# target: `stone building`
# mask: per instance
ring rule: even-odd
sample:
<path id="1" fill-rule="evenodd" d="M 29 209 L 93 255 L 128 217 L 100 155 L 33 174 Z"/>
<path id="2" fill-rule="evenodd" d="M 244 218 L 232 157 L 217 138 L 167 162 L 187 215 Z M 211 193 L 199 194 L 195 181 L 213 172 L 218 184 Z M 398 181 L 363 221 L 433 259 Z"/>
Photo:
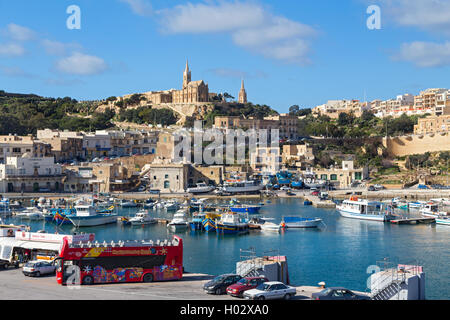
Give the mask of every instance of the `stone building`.
<path id="1" fill-rule="evenodd" d="M 315 158 L 313 152 L 313 148 L 308 146 L 306 143 L 302 145 L 283 145 L 282 154 L 282 162 L 285 164 L 290 165 L 294 164 L 297 167 L 304 167 L 305 164 L 313 164 Z"/>
<path id="2" fill-rule="evenodd" d="M 318 169 L 314 170 L 315 177 L 322 180 L 326 181 L 340 188 L 349 188 L 353 183 L 357 182 L 361 182 L 369 177 L 369 171 L 367 167 L 361 168 L 354 168 L 354 161 L 342 161 L 342 167 L 340 168 L 335 167 L 328 169 Z"/>
<path id="3" fill-rule="evenodd" d="M 51 145 L 47 143 L 37 140 L 31 136 L 4 135 L 0 137 L 0 163 L 5 163 L 7 157 L 20 157 L 25 154 L 28 154 L 34 157 L 46 157 L 51 156 Z"/>
<path id="4" fill-rule="evenodd" d="M 414 126 L 414 134 L 417 135 L 444 133 L 450 132 L 450 115 L 442 115 L 440 116 L 432 116 L 425 118 L 418 119 L 418 124 Z"/>
<path id="5" fill-rule="evenodd" d="M 58 192 L 62 190 L 62 183 L 63 177 L 61 165 L 55 163 L 53 157 L 35 157 L 31 154 L 26 153 L 19 157 L 15 156 L 6 158 L 5 164 L 0 164 L 0 193 L 13 192 Z"/>

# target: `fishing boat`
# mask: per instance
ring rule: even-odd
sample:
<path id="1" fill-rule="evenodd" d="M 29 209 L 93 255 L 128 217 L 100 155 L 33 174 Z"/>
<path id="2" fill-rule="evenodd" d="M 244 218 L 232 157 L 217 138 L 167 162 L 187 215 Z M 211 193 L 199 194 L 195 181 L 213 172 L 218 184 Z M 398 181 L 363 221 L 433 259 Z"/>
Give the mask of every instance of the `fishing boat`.
<path id="1" fill-rule="evenodd" d="M 364 200 L 358 198 L 353 196 L 348 200 L 344 200 L 341 204 L 336 206 L 336 207 L 342 217 L 358 219 L 374 221 L 387 222 L 395 218 L 392 211 L 392 207 L 381 202 Z"/>
<path id="2" fill-rule="evenodd" d="M 249 231 L 249 225 L 248 220 L 243 214 L 237 213 L 225 213 L 220 216 L 220 219 L 216 219 L 216 232 L 220 234 L 236 234 L 245 233 Z"/>
<path id="3" fill-rule="evenodd" d="M 397 197 L 398 198 L 393 198 L 391 201 L 391 205 L 395 208 L 397 208 L 405 210 L 409 208 L 409 206 L 408 202 L 402 199 Z"/>
<path id="4" fill-rule="evenodd" d="M 262 206 L 258 205 L 240 204 L 230 205 L 230 211 L 234 213 L 243 213 L 254 214 L 258 214 Z"/>
<path id="5" fill-rule="evenodd" d="M 154 208 L 154 207 L 156 203 L 154 200 L 150 199 L 146 200 L 143 204 L 143 207 L 146 209 L 150 209 Z"/>
<path id="6" fill-rule="evenodd" d="M 196 187 L 191 187 L 186 190 L 188 193 L 197 194 L 208 193 L 214 190 L 215 190 L 215 188 L 214 186 L 210 186 L 203 182 L 196 184 Z"/>
<path id="7" fill-rule="evenodd" d="M 129 219 L 129 223 L 132 225 L 144 225 L 153 224 L 157 223 L 157 220 L 149 215 L 149 212 L 146 210 L 142 210 L 138 212 L 137 212 L 135 216 Z"/>
<path id="8" fill-rule="evenodd" d="M 203 222 L 205 220 L 207 215 L 204 213 L 197 213 L 193 215 L 192 221 L 189 222 L 190 229 L 193 231 L 204 231 Z"/>
<path id="9" fill-rule="evenodd" d="M 166 224 L 168 225 L 166 226 L 174 231 L 182 231 L 186 230 L 189 226 L 189 223 L 186 218 L 186 212 L 182 210 L 178 210 L 173 217 L 173 218 L 170 223 Z"/>
<path id="10" fill-rule="evenodd" d="M 241 180 L 234 181 L 228 180 L 230 181 L 225 182 L 223 188 L 222 186 L 222 191 L 228 193 L 232 194 L 241 193 L 253 193 L 258 192 L 264 188 L 264 186 L 258 182 L 253 180 L 247 181 L 239 181 Z"/>
<path id="11" fill-rule="evenodd" d="M 293 217 L 283 217 L 282 226 L 282 227 L 289 228 L 316 228 L 322 223 L 322 219 L 318 218 L 313 218 Z"/>
<path id="12" fill-rule="evenodd" d="M 304 187 L 304 185 L 303 181 L 299 179 L 300 180 L 294 181 L 291 182 L 291 187 L 295 189 L 300 189 Z"/>
<path id="13" fill-rule="evenodd" d="M 432 217 L 437 218 L 441 216 L 448 216 L 448 213 L 444 211 L 440 211 L 439 204 L 434 202 L 428 202 L 419 210 L 421 211 L 419 211 L 422 216 L 428 217 Z"/>
<path id="14" fill-rule="evenodd" d="M 450 206 L 450 199 L 446 198 L 432 198 L 434 199 L 430 199 L 430 201 L 435 202 L 439 204 L 441 204 L 445 206 Z"/>
<path id="15" fill-rule="evenodd" d="M 208 213 L 205 218 L 202 222 L 203 227 L 204 231 L 208 233 L 211 232 L 216 232 L 216 221 L 219 217 L 220 219 L 220 214 L 214 213 Z"/>
<path id="16" fill-rule="evenodd" d="M 75 206 L 74 205 L 75 213 L 76 214 L 65 216 L 70 220 L 74 226 L 79 227 L 83 227 L 103 225 L 112 223 L 116 223 L 118 215 L 111 213 L 99 213 L 93 205 L 85 204 L 80 204 Z"/>

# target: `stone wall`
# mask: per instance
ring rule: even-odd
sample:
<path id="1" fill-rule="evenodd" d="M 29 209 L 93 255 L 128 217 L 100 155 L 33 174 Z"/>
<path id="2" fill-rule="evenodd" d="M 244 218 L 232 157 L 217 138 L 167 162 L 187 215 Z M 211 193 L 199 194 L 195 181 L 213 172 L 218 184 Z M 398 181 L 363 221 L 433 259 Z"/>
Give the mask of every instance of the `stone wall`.
<path id="1" fill-rule="evenodd" d="M 445 134 L 420 135 L 414 136 L 407 136 L 393 137 L 383 138 L 383 144 L 387 151 L 389 155 L 394 157 L 410 155 L 417 154 L 423 154 L 427 152 L 431 152 L 450 151 L 450 132 Z"/>

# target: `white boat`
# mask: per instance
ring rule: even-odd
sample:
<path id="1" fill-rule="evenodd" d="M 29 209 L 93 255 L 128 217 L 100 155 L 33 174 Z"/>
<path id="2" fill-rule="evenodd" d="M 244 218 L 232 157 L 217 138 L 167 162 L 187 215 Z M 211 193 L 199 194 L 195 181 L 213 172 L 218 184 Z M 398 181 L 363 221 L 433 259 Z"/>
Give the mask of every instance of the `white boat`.
<path id="1" fill-rule="evenodd" d="M 202 183 L 198 183 L 197 182 L 196 187 L 187 188 L 187 192 L 189 193 L 198 194 L 204 193 L 208 193 L 214 190 L 215 190 L 215 188 L 214 186 L 210 186 L 203 182 Z"/>
<path id="2" fill-rule="evenodd" d="M 216 219 L 216 232 L 223 234 L 236 234 L 245 233 L 249 231 L 249 223 L 248 216 L 241 213 L 223 213 L 220 217 L 220 219 Z"/>
<path id="3" fill-rule="evenodd" d="M 253 181 L 229 181 L 224 183 L 224 185 L 221 190 L 224 192 L 233 194 L 234 193 L 251 193 L 258 192 L 264 188 L 264 186 L 256 181 L 251 180 Z"/>
<path id="4" fill-rule="evenodd" d="M 157 223 L 157 220 L 149 215 L 148 211 L 144 210 L 140 210 L 142 211 L 137 212 L 135 216 L 129 219 L 129 223 L 132 225 L 142 225 L 153 224 Z"/>
<path id="5" fill-rule="evenodd" d="M 173 200 L 170 200 L 164 203 L 164 209 L 168 211 L 174 211 L 178 210 L 180 206 L 179 206 L 178 202 Z"/>
<path id="6" fill-rule="evenodd" d="M 441 216 L 447 216 L 448 214 L 447 212 L 441 211 L 440 212 L 439 205 L 439 204 L 432 202 L 428 202 L 419 210 L 420 214 L 426 217 L 430 217 L 437 218 Z"/>
<path id="7" fill-rule="evenodd" d="M 318 218 L 313 218 L 293 217 L 284 217 L 283 220 L 282 225 L 286 228 L 317 228 L 322 223 L 322 219 Z"/>
<path id="8" fill-rule="evenodd" d="M 414 202 L 410 202 L 409 204 L 409 208 L 415 209 L 419 209 L 423 207 L 427 202 L 425 201 L 416 201 Z"/>
<path id="9" fill-rule="evenodd" d="M 443 225 L 445 225 L 450 226 L 450 217 L 446 216 L 442 216 L 440 217 L 436 217 L 435 222 L 436 220 L 436 224 Z"/>
<path id="10" fill-rule="evenodd" d="M 276 232 L 280 232 L 282 229 L 283 228 L 281 224 L 276 224 L 272 222 L 266 222 L 262 224 L 261 223 L 261 227 L 260 225 L 262 231 L 269 231 Z"/>
<path id="11" fill-rule="evenodd" d="M 44 215 L 42 211 L 35 207 L 29 207 L 24 210 L 19 212 L 15 215 L 15 216 L 22 219 L 31 220 L 42 220 L 44 217 Z"/>
<path id="12" fill-rule="evenodd" d="M 386 222 L 394 219 L 395 217 L 392 213 L 392 208 L 381 202 L 358 199 L 358 198 L 353 196 L 348 200 L 344 200 L 341 205 L 337 205 L 336 207 L 339 212 L 341 216 L 348 218 L 375 221 Z"/>
<path id="13" fill-rule="evenodd" d="M 108 213 L 99 213 L 93 205 L 81 204 L 74 207 L 75 211 L 75 215 L 67 216 L 68 219 L 72 222 L 74 226 L 78 227 L 82 227 L 103 225 L 111 223 L 117 223 L 118 214 Z"/>
<path id="14" fill-rule="evenodd" d="M 434 199 L 430 199 L 430 201 L 435 202 L 439 204 L 441 204 L 445 206 L 450 206 L 450 199 L 446 198 L 432 198 Z"/>
<path id="15" fill-rule="evenodd" d="M 182 210 L 178 210 L 180 211 L 177 211 L 173 217 L 173 218 L 170 223 L 167 224 L 167 227 L 170 228 L 175 231 L 182 231 L 186 230 L 189 226 L 189 222 L 187 220 L 186 216 L 186 212 Z"/>
<path id="16" fill-rule="evenodd" d="M 137 203 L 135 201 L 131 201 L 122 199 L 119 204 L 122 208 L 128 208 L 137 207 Z"/>

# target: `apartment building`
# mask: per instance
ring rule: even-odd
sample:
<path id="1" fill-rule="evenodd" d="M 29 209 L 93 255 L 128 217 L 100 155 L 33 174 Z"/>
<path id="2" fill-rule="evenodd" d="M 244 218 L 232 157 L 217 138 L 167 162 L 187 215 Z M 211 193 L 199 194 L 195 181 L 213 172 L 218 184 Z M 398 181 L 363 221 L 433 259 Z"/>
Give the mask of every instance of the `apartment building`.
<path id="1" fill-rule="evenodd" d="M 63 177 L 61 165 L 55 163 L 53 157 L 34 157 L 32 154 L 26 153 L 19 157 L 15 156 L 7 157 L 5 163 L 0 165 L 0 193 L 13 192 L 38 192 L 42 191 L 53 192 L 58 192 L 63 189 L 62 184 Z"/>
<path id="2" fill-rule="evenodd" d="M 265 175 L 266 174 L 272 175 L 276 174 L 279 170 L 282 159 L 280 155 L 280 149 L 277 147 L 257 147 L 254 152 L 250 153 L 250 166 L 254 173 L 259 173 Z"/>
<path id="3" fill-rule="evenodd" d="M 34 157 L 40 157 L 51 156 L 51 145 L 47 143 L 37 140 L 33 137 L 31 135 L 27 136 L 8 135 L 0 136 L 0 163 L 5 163 L 7 157 L 20 157 L 26 153 L 31 155 Z"/>
<path id="4" fill-rule="evenodd" d="M 450 115 L 442 115 L 440 116 L 430 116 L 426 118 L 418 119 L 418 124 L 414 126 L 414 135 L 436 134 L 441 133 L 446 133 L 450 132 Z"/>

